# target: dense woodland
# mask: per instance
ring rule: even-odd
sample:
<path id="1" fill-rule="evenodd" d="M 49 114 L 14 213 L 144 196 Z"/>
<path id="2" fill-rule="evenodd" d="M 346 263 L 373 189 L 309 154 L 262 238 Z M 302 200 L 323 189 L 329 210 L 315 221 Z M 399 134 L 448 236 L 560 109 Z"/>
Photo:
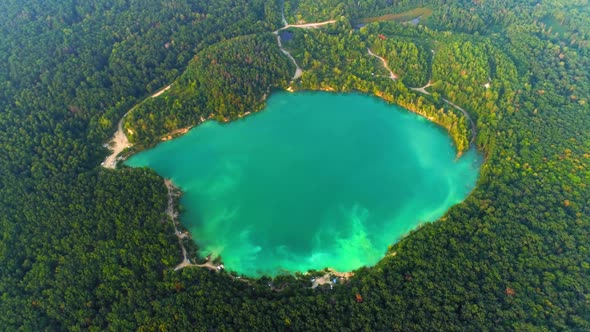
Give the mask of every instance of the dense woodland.
<path id="1" fill-rule="evenodd" d="M 201 116 L 228 120 L 262 107 L 265 93 L 286 86 L 294 69 L 287 57 L 282 56 L 271 33 L 281 25 L 281 1 L 102 1 L 83 3 L 75 1 L 6 0 L 0 3 L 0 208 L 0 330 L 73 330 L 371 330 L 416 331 L 455 330 L 590 331 L 590 120 L 590 15 L 588 0 L 542 2 L 505 0 L 489 2 L 300 0 L 284 2 L 285 16 L 289 22 L 337 19 L 338 23 L 315 30 L 292 30 L 293 38 L 285 44 L 305 71 L 303 77 L 292 84 L 293 89 L 327 89 L 373 93 L 417 112 L 426 109 L 447 116 L 458 133 L 467 130 L 466 119 L 443 99 L 463 107 L 477 123 L 476 147 L 486 156 L 477 188 L 466 201 L 452 208 L 440 221 L 425 225 L 389 248 L 393 252 L 374 267 L 359 269 L 350 282 L 332 289 L 310 289 L 304 278 L 284 276 L 273 281 L 282 291 L 270 290 L 266 279 L 243 281 L 197 267 L 174 271 L 182 256 L 165 211 L 167 200 L 163 179 L 148 169 L 102 170 L 99 166 L 107 152 L 103 147 L 122 115 L 135 106 L 125 127 L 143 129 L 133 140 L 149 144 L 171 130 L 199 123 Z M 361 19 L 426 7 L 433 13 L 416 26 L 391 19 L 354 28 Z M 379 60 L 367 54 L 367 48 L 385 58 L 400 78 L 393 83 Z M 173 88 L 155 100 L 145 97 L 172 82 Z M 410 89 L 430 81 L 428 96 Z M 362 294 L 364 303 L 355 302 L 356 293 Z"/>

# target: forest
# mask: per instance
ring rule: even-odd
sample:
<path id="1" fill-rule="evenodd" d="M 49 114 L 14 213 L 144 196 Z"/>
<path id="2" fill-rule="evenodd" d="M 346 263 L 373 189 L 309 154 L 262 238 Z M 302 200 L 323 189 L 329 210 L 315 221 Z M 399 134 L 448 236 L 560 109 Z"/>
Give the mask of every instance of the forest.
<path id="1" fill-rule="evenodd" d="M 590 12 L 587 0 L 537 2 L 508 0 L 487 2 L 432 0 L 405 0 L 399 1 L 299 0 L 109 1 L 6 0 L 0 3 L 0 151 L 0 331 L 203 330 L 457 331 L 461 330 L 590 331 L 590 129 Z M 476 125 L 475 145 L 486 156 L 476 188 L 464 202 L 452 208 L 438 221 L 426 224 L 391 246 L 389 254 L 375 266 L 358 269 L 349 282 L 335 287 L 311 289 L 304 276 L 281 276 L 272 280 L 279 290 L 268 288 L 269 278 L 242 281 L 227 273 L 198 268 L 173 269 L 182 260 L 177 238 L 166 214 L 167 191 L 162 178 L 149 169 L 103 169 L 99 164 L 109 152 L 104 146 L 124 114 L 133 108 L 124 125 L 134 133 L 129 139 L 142 146 L 151 146 L 173 130 L 199 124 L 202 117 L 227 121 L 261 109 L 272 90 L 289 88 L 296 90 L 358 91 L 373 94 L 430 118 L 448 130 L 459 152 L 468 148 L 473 131 L 466 117 L 453 104 L 465 110 Z M 295 66 L 280 50 L 272 33 L 282 26 L 282 10 L 288 23 L 337 20 L 318 29 L 286 29 L 292 36 L 283 43 L 304 71 L 302 77 L 290 83 Z M 414 23 L 392 18 L 419 8 L 431 13 Z M 398 78 L 393 82 L 382 62 L 367 50 L 384 58 Z M 158 98 L 147 97 L 171 83 L 173 87 Z M 430 84 L 426 94 L 414 89 Z M 355 301 L 355 294 L 362 294 L 363 303 Z"/>

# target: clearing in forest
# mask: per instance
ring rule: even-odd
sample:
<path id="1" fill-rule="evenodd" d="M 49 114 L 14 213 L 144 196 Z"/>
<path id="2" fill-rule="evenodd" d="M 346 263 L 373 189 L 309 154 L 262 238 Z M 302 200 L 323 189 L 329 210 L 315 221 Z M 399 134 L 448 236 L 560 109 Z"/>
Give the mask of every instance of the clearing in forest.
<path id="1" fill-rule="evenodd" d="M 359 19 L 359 23 L 369 23 L 382 21 L 386 21 L 407 22 L 417 18 L 424 20 L 432 14 L 432 9 L 424 7 L 421 7 L 400 13 L 383 15 L 381 16 L 371 17 Z"/>

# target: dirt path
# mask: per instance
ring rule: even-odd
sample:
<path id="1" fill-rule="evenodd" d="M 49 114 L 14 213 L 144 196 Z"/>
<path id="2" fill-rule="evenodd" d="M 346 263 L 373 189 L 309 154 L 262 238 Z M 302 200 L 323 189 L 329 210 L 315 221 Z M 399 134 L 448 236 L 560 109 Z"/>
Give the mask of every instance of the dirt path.
<path id="1" fill-rule="evenodd" d="M 389 78 L 394 81 L 398 80 L 398 76 L 390 69 L 386 60 L 382 57 L 375 54 L 368 48 L 367 47 L 368 53 L 368 54 L 381 60 L 385 68 L 390 74 Z"/>
<path id="2" fill-rule="evenodd" d="M 336 23 L 336 20 L 330 20 L 326 21 L 320 22 L 301 24 L 287 24 L 283 27 L 278 30 L 278 31 L 290 28 L 316 28 L 324 25 Z M 283 23 L 287 23 L 285 20 Z"/>
<path id="3" fill-rule="evenodd" d="M 291 83 L 301 77 L 303 73 L 303 71 L 296 61 L 290 53 L 290 52 L 283 48 L 282 43 L 279 32 L 286 29 L 291 28 L 304 28 L 302 29 L 316 28 L 324 25 L 331 24 L 336 22 L 336 20 L 332 20 L 321 22 L 302 24 L 296 24 L 292 25 L 288 24 L 284 15 L 284 7 L 282 13 L 282 22 L 284 25 L 283 27 L 273 32 L 277 37 L 277 42 L 280 49 L 296 66 L 296 70 L 292 78 Z"/>
<path id="4" fill-rule="evenodd" d="M 175 271 L 188 267 L 200 267 L 218 271 L 218 270 L 223 269 L 223 265 L 215 265 L 209 260 L 203 264 L 198 264 L 192 263 L 188 257 L 188 253 L 184 245 L 183 240 L 192 236 L 187 232 L 182 232 L 179 230 L 178 213 L 174 208 L 174 200 L 179 194 L 178 190 L 169 179 L 164 181 L 168 191 L 168 202 L 166 212 L 172 222 L 174 227 L 174 231 L 181 249 L 182 259 L 181 263 L 175 267 Z M 128 114 L 134 110 L 135 106 L 123 116 L 118 123 L 117 130 L 109 143 L 109 147 L 114 152 L 106 158 L 102 165 L 104 168 L 115 168 L 118 160 L 117 156 L 125 149 L 132 146 L 127 137 L 123 129 L 123 121 Z M 155 98 L 161 95 L 172 87 L 172 83 L 164 88 L 151 95 L 151 98 Z M 191 128 L 182 128 L 170 134 L 184 133 Z"/>
<path id="5" fill-rule="evenodd" d="M 212 263 L 211 257 L 207 257 L 206 263 L 200 264 L 196 264 L 191 262 L 188 256 L 188 253 L 184 244 L 183 240 L 192 236 L 187 232 L 181 232 L 179 229 L 178 213 L 174 207 L 174 200 L 180 195 L 180 191 L 173 184 L 170 179 L 165 179 L 165 183 L 168 193 L 168 199 L 166 213 L 170 219 L 173 225 L 175 234 L 178 240 L 179 245 L 181 249 L 182 261 L 174 269 L 175 272 L 187 267 L 194 267 L 205 268 L 214 271 L 219 271 L 224 270 L 225 266 L 221 263 L 217 264 Z M 321 277 L 314 278 L 312 282 L 312 288 L 315 288 L 321 285 L 328 284 L 332 287 L 335 283 L 333 278 L 336 278 L 336 283 L 341 283 L 346 281 L 354 275 L 352 272 L 339 272 L 333 269 L 328 269 L 327 273 Z M 238 280 L 249 283 L 249 279 L 246 279 L 228 274 L 231 279 Z"/>
<path id="6" fill-rule="evenodd" d="M 125 118 L 135 107 L 135 106 L 125 113 L 118 123 L 117 130 L 114 135 L 112 139 L 106 144 L 112 152 L 104 161 L 101 165 L 106 168 L 114 169 L 116 166 L 118 160 L 117 156 L 124 150 L 132 146 L 127 137 L 123 129 L 123 122 Z M 151 96 L 151 98 L 155 98 L 159 96 L 171 88 L 172 84 L 171 84 L 158 91 Z"/>
<path id="7" fill-rule="evenodd" d="M 171 221 L 181 249 L 183 259 L 181 263 L 176 266 L 174 270 L 178 270 L 188 266 L 195 266 L 188 258 L 188 254 L 183 242 L 183 238 L 190 238 L 190 234 L 186 232 L 180 232 L 178 228 L 178 214 L 174 208 L 174 199 L 178 197 L 179 193 L 178 189 L 174 186 L 170 180 L 166 179 L 165 184 L 168 191 L 168 202 L 166 212 Z"/>
<path id="8" fill-rule="evenodd" d="M 183 240 L 192 236 L 187 232 L 181 232 L 178 228 L 179 224 L 178 217 L 178 212 L 174 208 L 174 199 L 178 197 L 180 193 L 178 189 L 173 184 L 168 178 L 164 181 L 168 191 L 168 202 L 166 212 L 173 224 L 175 234 L 177 237 L 179 245 L 181 249 L 182 257 L 182 261 L 173 269 L 176 271 L 188 267 L 197 267 L 206 268 L 211 270 L 218 271 L 224 268 L 222 264 L 217 265 L 213 264 L 209 258 L 207 260 L 204 264 L 198 264 L 192 263 L 188 257 L 188 253 L 184 244 Z"/>
<path id="9" fill-rule="evenodd" d="M 112 152 L 105 160 L 101 165 L 106 168 L 115 169 L 117 162 L 117 157 L 121 152 L 127 148 L 132 146 L 123 130 L 123 120 L 131 110 L 122 117 L 118 123 L 117 130 L 108 145 Z"/>
<path id="10" fill-rule="evenodd" d="M 178 197 L 179 193 L 178 189 L 174 186 L 170 180 L 166 179 L 165 184 L 168 190 L 168 203 L 166 213 L 171 220 L 174 227 L 175 234 L 177 237 L 179 245 L 181 249 L 182 257 L 182 262 L 173 269 L 176 271 L 188 267 L 203 267 L 208 268 L 212 270 L 218 270 L 218 267 L 212 264 L 209 260 L 203 264 L 196 264 L 192 263 L 188 257 L 188 253 L 185 246 L 184 247 L 183 239 L 192 237 L 188 232 L 181 232 L 178 228 L 179 223 L 178 220 L 178 214 L 174 208 L 174 199 Z"/>
<path id="11" fill-rule="evenodd" d="M 195 264 L 190 262 L 190 260 L 185 258 L 183 261 L 174 268 L 174 271 L 177 271 L 187 267 L 195 267 L 206 268 L 214 271 L 218 271 L 220 270 L 219 266 L 217 266 L 213 264 L 209 261 L 203 264 Z"/>
<path id="12" fill-rule="evenodd" d="M 410 89 L 415 91 L 423 93 L 424 94 L 429 95 L 431 94 L 427 91 L 425 89 L 433 85 L 431 81 L 427 81 L 429 82 L 425 86 L 418 88 L 410 87 Z"/>
<path id="13" fill-rule="evenodd" d="M 477 131 L 477 129 L 475 123 L 470 116 L 468 112 L 467 112 L 462 108 L 452 102 L 448 100 L 443 98 L 443 101 L 450 105 L 456 109 L 462 112 L 463 114 L 467 119 L 470 123 L 471 128 L 472 132 L 472 137 L 469 143 L 473 143 L 476 137 Z"/>
<path id="14" fill-rule="evenodd" d="M 469 114 L 469 113 L 459 106 L 448 100 L 444 98 L 442 100 L 449 105 L 458 110 L 465 116 L 468 121 L 469 121 L 472 133 L 472 137 L 471 138 L 470 143 L 473 143 L 475 140 L 477 132 L 477 128 L 475 123 Z M 429 81 L 425 86 L 418 88 L 410 88 L 410 89 L 427 95 L 431 94 L 427 91 L 425 89 L 433 85 L 431 81 Z"/>
<path id="15" fill-rule="evenodd" d="M 355 275 L 351 272 L 339 272 L 333 269 L 328 269 L 328 273 L 327 273 L 321 277 L 314 278 L 312 282 L 312 290 L 320 285 L 329 284 L 332 288 L 334 284 L 334 279 L 336 279 L 336 283 L 340 283 L 344 282 L 350 278 Z"/>
<path id="16" fill-rule="evenodd" d="M 151 98 L 155 98 L 159 96 L 171 88 L 173 84 L 171 84 L 153 94 L 151 97 Z"/>
<path id="17" fill-rule="evenodd" d="M 477 128 L 475 123 L 471 117 L 468 112 L 467 112 L 462 108 L 448 100 L 443 98 L 443 102 L 444 101 L 449 105 L 460 111 L 467 119 L 469 121 L 472 132 L 472 137 L 470 141 L 471 145 L 475 140 L 477 132 Z M 429 80 L 427 84 L 425 86 L 418 88 L 413 88 L 411 87 L 410 89 L 427 95 L 431 94 L 425 89 L 433 85 L 431 80 Z M 436 54 L 434 50 L 430 50 L 433 54 L 433 59 L 431 59 L 432 63 L 434 60 L 434 55 Z"/>
<path id="18" fill-rule="evenodd" d="M 292 78 L 292 82 L 296 80 L 302 76 L 303 72 L 296 61 L 289 52 L 282 47 L 282 44 L 281 39 L 279 34 L 279 30 L 278 30 L 274 32 L 277 38 L 277 42 L 280 49 L 294 64 L 296 66 L 296 70 L 293 77 Z"/>

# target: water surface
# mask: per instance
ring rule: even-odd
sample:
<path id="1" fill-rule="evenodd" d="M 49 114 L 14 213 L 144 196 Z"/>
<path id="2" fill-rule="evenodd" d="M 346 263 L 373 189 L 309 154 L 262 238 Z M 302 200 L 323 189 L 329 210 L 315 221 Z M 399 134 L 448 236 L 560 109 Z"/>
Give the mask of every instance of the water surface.
<path id="1" fill-rule="evenodd" d="M 462 201 L 473 188 L 478 175 L 479 156 L 472 150 L 457 161 L 452 143 L 445 131 L 421 117 L 372 97 L 360 94 L 294 93 L 281 92 L 272 95 L 264 111 L 225 125 L 210 120 L 185 135 L 133 156 L 126 164 L 136 167 L 148 166 L 183 189 L 181 222 L 190 230 L 203 255 L 221 255 L 227 269 L 249 276 L 269 275 L 329 267 L 343 272 L 377 263 L 385 254 L 387 247 L 421 223 L 438 219 L 453 205 Z"/>

